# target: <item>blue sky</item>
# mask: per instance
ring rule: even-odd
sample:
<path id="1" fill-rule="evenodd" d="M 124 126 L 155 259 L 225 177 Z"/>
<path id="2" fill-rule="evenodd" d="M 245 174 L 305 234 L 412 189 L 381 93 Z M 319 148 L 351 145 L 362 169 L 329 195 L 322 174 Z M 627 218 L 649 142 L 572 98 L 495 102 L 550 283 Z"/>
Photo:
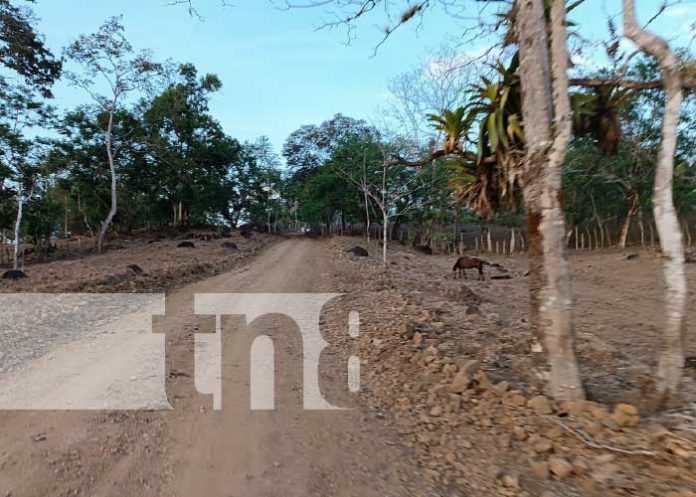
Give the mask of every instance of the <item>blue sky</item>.
<path id="1" fill-rule="evenodd" d="M 122 0 L 115 2 L 96 0 L 38 0 L 34 9 L 40 20 L 40 28 L 51 48 L 58 52 L 80 33 L 93 32 L 108 17 L 122 14 L 128 37 L 137 49 L 152 49 L 156 58 L 195 63 L 201 72 L 213 72 L 221 77 L 225 88 L 212 99 L 211 110 L 229 134 L 243 140 L 252 140 L 263 134 L 268 135 L 278 151 L 287 135 L 301 125 L 320 122 L 339 112 L 358 118 L 372 119 L 377 107 L 385 102 L 389 80 L 415 66 L 426 57 L 429 49 L 434 49 L 461 31 L 460 25 L 439 8 L 430 12 L 418 23 L 399 31 L 373 56 L 373 50 L 380 38 L 380 27 L 388 23 L 383 15 L 371 16 L 359 24 L 356 38 L 350 46 L 345 46 L 346 34 L 345 29 L 315 30 L 327 17 L 324 11 L 316 9 L 279 10 L 267 0 L 236 0 L 234 6 L 221 8 L 218 0 L 196 0 L 203 20 L 190 17 L 185 7 L 167 6 L 167 0 Z M 617 12 L 618 0 L 590 0 L 575 15 L 590 37 L 599 37 L 606 32 L 606 16 Z M 696 20 L 696 4 L 686 1 L 667 12 L 653 28 L 684 43 L 690 34 L 684 24 Z M 86 96 L 60 82 L 55 90 L 56 104 L 66 108 L 86 101 Z M 660 2 L 656 0 L 637 0 L 637 7 L 642 19 L 653 13 Z M 461 47 L 462 51 L 478 52 L 484 43 L 480 39 Z"/>

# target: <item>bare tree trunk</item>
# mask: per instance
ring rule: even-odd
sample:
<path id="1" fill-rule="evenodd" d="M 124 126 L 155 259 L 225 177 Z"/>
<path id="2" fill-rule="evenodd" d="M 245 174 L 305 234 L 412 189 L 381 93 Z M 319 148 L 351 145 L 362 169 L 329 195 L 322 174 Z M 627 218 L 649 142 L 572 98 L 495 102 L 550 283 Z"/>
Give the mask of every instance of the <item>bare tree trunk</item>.
<path id="1" fill-rule="evenodd" d="M 14 271 L 19 269 L 19 261 L 20 239 L 20 230 L 23 214 L 23 206 L 24 202 L 21 183 L 18 187 L 17 198 L 17 205 L 18 209 L 15 223 L 14 236 L 14 244 L 13 267 Z"/>
<path id="2" fill-rule="evenodd" d="M 574 229 L 575 239 L 575 249 L 577 252 L 580 248 L 579 242 L 580 244 L 579 237 L 579 229 L 577 225 L 576 225 Z"/>
<path id="3" fill-rule="evenodd" d="M 631 199 L 630 203 L 624 223 L 622 227 L 619 244 L 620 248 L 624 249 L 627 245 L 627 240 L 631 224 L 633 217 L 637 211 L 639 206 L 638 195 L 634 193 L 631 195 Z"/>
<path id="4" fill-rule="evenodd" d="M 97 246 L 98 253 L 102 253 L 103 251 L 104 240 L 107 232 L 117 212 L 117 183 L 115 165 L 112 148 L 112 141 L 113 119 L 115 108 L 113 105 L 109 111 L 109 119 L 106 134 L 106 147 L 111 177 L 111 207 L 106 219 L 102 224 L 98 237 Z"/>
<path id="5" fill-rule="evenodd" d="M 651 244 L 651 248 L 654 248 L 655 245 L 654 220 L 651 220 L 651 221 L 648 225 L 650 229 L 650 236 Z"/>
<path id="6" fill-rule="evenodd" d="M 605 227 L 606 235 L 607 245 L 610 249 L 612 247 L 613 243 L 611 236 L 611 231 L 609 226 L 608 223 L 607 224 L 605 220 Z"/>
<path id="7" fill-rule="evenodd" d="M 369 205 L 368 196 L 366 191 L 364 191 L 365 208 L 366 218 L 366 244 L 369 251 L 370 239 L 370 220 Z"/>
<path id="8" fill-rule="evenodd" d="M 643 214 L 642 210 L 639 210 L 638 215 L 638 222 L 639 226 L 640 234 L 641 245 L 642 249 L 645 249 L 645 231 L 643 219 Z"/>
<path id="9" fill-rule="evenodd" d="M 541 213 L 541 227 L 545 284 L 542 288 L 540 306 L 541 321 L 532 352 L 545 351 L 549 367 L 547 371 L 536 370 L 540 380 L 545 381 L 552 396 L 558 399 L 578 399 L 584 397 L 573 346 L 572 309 L 572 295 L 570 283 L 570 270 L 565 250 L 565 220 L 560 201 L 561 169 L 571 132 L 571 121 L 567 71 L 567 39 L 565 27 L 565 0 L 551 0 L 551 55 L 547 44 L 543 0 L 518 0 L 518 40 L 520 51 L 520 66 L 523 97 L 522 104 L 527 146 L 527 161 L 525 175 L 525 199 Z M 549 54 L 553 63 L 549 70 Z"/>
<path id="10" fill-rule="evenodd" d="M 653 209 L 661 245 L 664 277 L 667 287 L 665 295 L 666 320 L 657 372 L 657 391 L 666 398 L 676 394 L 681 379 L 684 362 L 682 335 L 687 292 L 687 287 L 684 269 L 684 250 L 681 232 L 673 200 L 673 175 L 678 126 L 682 96 L 682 82 L 678 59 L 665 41 L 641 27 L 636 21 L 634 7 L 634 0 L 623 0 L 624 14 L 624 35 L 640 47 L 642 51 L 656 58 L 660 64 L 665 92 L 665 107 L 662 125 L 661 145 L 659 150 L 653 196 Z"/>
<path id="11" fill-rule="evenodd" d="M 386 269 L 387 265 L 387 257 L 388 235 L 388 214 L 385 206 L 382 208 L 383 218 L 383 233 L 382 235 L 383 239 L 382 252 L 382 256 L 383 264 Z"/>

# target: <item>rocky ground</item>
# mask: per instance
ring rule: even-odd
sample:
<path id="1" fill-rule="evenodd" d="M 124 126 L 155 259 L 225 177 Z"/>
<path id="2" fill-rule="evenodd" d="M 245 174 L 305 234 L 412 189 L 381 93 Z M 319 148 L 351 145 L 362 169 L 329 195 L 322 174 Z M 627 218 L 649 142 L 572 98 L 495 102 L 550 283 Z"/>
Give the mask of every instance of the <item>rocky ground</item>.
<path id="1" fill-rule="evenodd" d="M 511 280 L 454 280 L 450 273 L 454 258 L 423 255 L 397 245 L 392 252 L 386 273 L 376 255 L 364 259 L 345 252 L 361 241 L 357 239 L 333 240 L 335 290 L 350 294 L 350 305 L 361 313 L 362 330 L 360 344 L 364 371 L 362 400 L 370 406 L 374 415 L 393 425 L 402 436 L 403 444 L 413 449 L 425 476 L 447 489 L 451 496 L 509 495 L 556 496 L 587 495 L 661 495 L 686 497 L 696 495 L 696 396 L 693 389 L 693 370 L 687 370 L 684 401 L 674 410 L 648 415 L 652 407 L 641 393 L 650 379 L 661 319 L 661 284 L 659 261 L 646 252 L 628 260 L 624 252 L 589 253 L 573 256 L 578 354 L 590 401 L 557 403 L 526 388 L 528 337 L 525 318 L 528 314 L 526 264 L 524 257 L 493 258 L 509 271 Z M 696 355 L 694 329 L 687 331 L 687 355 Z M 696 284 L 696 267 L 688 266 L 690 283 Z M 690 299 L 689 318 L 696 318 L 693 292 Z"/>
<path id="2" fill-rule="evenodd" d="M 177 248 L 178 239 L 130 242 L 103 255 L 27 266 L 28 280 L 0 283 L 0 291 L 163 291 L 200 278 L 168 294 L 168 316 L 162 325 L 177 330 L 168 381 L 177 407 L 174 411 L 70 412 L 0 412 L 0 496 L 63 495 L 267 495 L 468 497 L 473 496 L 644 496 L 693 497 L 696 486 L 696 418 L 693 369 L 687 368 L 682 404 L 668 411 L 653 412 L 643 393 L 650 380 L 662 320 L 660 262 L 646 251 L 628 260 L 623 252 L 583 253 L 572 257 L 578 356 L 590 401 L 559 404 L 528 388 L 528 300 L 525 256 L 495 258 L 508 272 L 487 268 L 486 281 L 452 279 L 453 257 L 428 256 L 399 245 L 391 247 L 389 268 L 385 272 L 374 245 L 368 258 L 346 253 L 360 239 L 290 240 L 275 245 L 279 238 L 256 235 L 250 241 L 233 234 L 238 250 L 222 249 L 223 240 L 195 241 L 196 249 Z M 325 308 L 323 330 L 333 347 L 327 357 L 331 366 L 322 368 L 322 392 L 340 405 L 358 407 L 352 411 L 316 413 L 287 409 L 299 388 L 301 351 L 289 343 L 280 348 L 279 409 L 276 414 L 209 412 L 191 391 L 193 372 L 181 368 L 191 353 L 194 334 L 207 320 L 191 315 L 193 293 L 238 292 L 333 292 L 346 294 Z M 228 348 L 238 353 L 229 364 L 235 398 L 245 402 L 248 379 L 238 374 L 248 348 L 231 344 Z M 345 359 L 349 353 L 361 357 L 362 380 L 359 395 L 345 395 Z M 345 326 L 350 309 L 360 312 L 361 332 L 357 341 L 347 335 Z M 687 356 L 696 356 L 694 329 L 687 329 Z M 694 293 L 690 294 L 688 323 L 696 319 Z M 696 265 L 688 265 L 690 288 L 696 287 Z M 288 323 L 275 316 L 277 328 L 286 329 Z M 127 268 L 137 263 L 144 275 Z M 495 275 L 510 275 L 510 279 L 489 279 Z M 126 365 L 128 348 L 120 351 Z"/>
<path id="3" fill-rule="evenodd" d="M 28 265 L 23 269 L 29 278 L 15 281 L 0 280 L 0 293 L 23 292 L 46 292 L 50 293 L 67 292 L 157 292 L 170 289 L 185 283 L 230 270 L 258 253 L 270 244 L 277 242 L 281 237 L 253 233 L 250 238 L 245 238 L 238 232 L 229 233 L 228 238 L 217 238 L 206 240 L 198 238 L 209 233 L 197 232 L 178 237 L 122 238 L 109 244 L 106 254 L 94 255 L 88 250 L 79 250 L 77 246 L 61 247 L 67 258 Z M 191 248 L 177 247 L 183 241 L 190 241 L 195 246 Z M 231 248 L 222 245 L 231 243 L 237 248 Z M 182 240 L 193 236 L 191 240 Z"/>

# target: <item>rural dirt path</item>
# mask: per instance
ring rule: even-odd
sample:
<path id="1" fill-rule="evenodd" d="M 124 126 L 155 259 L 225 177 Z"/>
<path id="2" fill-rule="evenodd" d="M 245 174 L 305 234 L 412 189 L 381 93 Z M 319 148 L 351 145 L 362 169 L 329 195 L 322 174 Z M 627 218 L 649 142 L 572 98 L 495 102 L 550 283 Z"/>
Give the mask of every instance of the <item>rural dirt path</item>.
<path id="1" fill-rule="evenodd" d="M 173 332 L 168 351 L 168 396 L 176 408 L 168 411 L 0 411 L 0 497 L 67 496 L 160 495 L 244 497 L 283 496 L 388 496 L 441 495 L 427 486 L 392 432 L 370 412 L 364 411 L 346 389 L 346 350 L 330 351 L 319 372 L 322 394 L 333 403 L 355 409 L 340 411 L 305 411 L 302 407 L 302 352 L 300 335 L 287 317 L 278 314 L 261 317 L 253 324 L 255 331 L 271 334 L 275 345 L 275 411 L 251 411 L 249 405 L 249 352 L 254 333 L 235 333 L 222 340 L 222 410 L 213 410 L 211 397 L 198 394 L 191 388 L 196 379 L 191 363 L 194 332 L 209 328 L 210 318 L 192 315 L 194 293 L 316 293 L 330 291 L 331 263 L 325 244 L 305 239 L 290 239 L 271 247 L 245 267 L 185 287 L 167 296 L 167 314 L 156 326 Z M 148 358 L 133 353 L 132 343 L 109 348 L 108 364 L 131 364 Z M 88 346 L 93 337 L 83 337 L 70 346 Z M 347 333 L 347 321 L 337 326 Z"/>

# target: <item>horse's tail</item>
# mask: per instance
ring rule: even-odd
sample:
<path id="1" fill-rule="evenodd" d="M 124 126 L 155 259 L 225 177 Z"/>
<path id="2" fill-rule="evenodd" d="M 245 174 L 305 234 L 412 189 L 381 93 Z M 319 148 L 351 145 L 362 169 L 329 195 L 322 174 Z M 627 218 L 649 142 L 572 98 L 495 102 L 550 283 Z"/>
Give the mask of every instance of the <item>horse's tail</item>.
<path id="1" fill-rule="evenodd" d="M 459 260 L 457 260 L 452 268 L 452 271 L 456 271 L 458 269 L 459 265 Z"/>

